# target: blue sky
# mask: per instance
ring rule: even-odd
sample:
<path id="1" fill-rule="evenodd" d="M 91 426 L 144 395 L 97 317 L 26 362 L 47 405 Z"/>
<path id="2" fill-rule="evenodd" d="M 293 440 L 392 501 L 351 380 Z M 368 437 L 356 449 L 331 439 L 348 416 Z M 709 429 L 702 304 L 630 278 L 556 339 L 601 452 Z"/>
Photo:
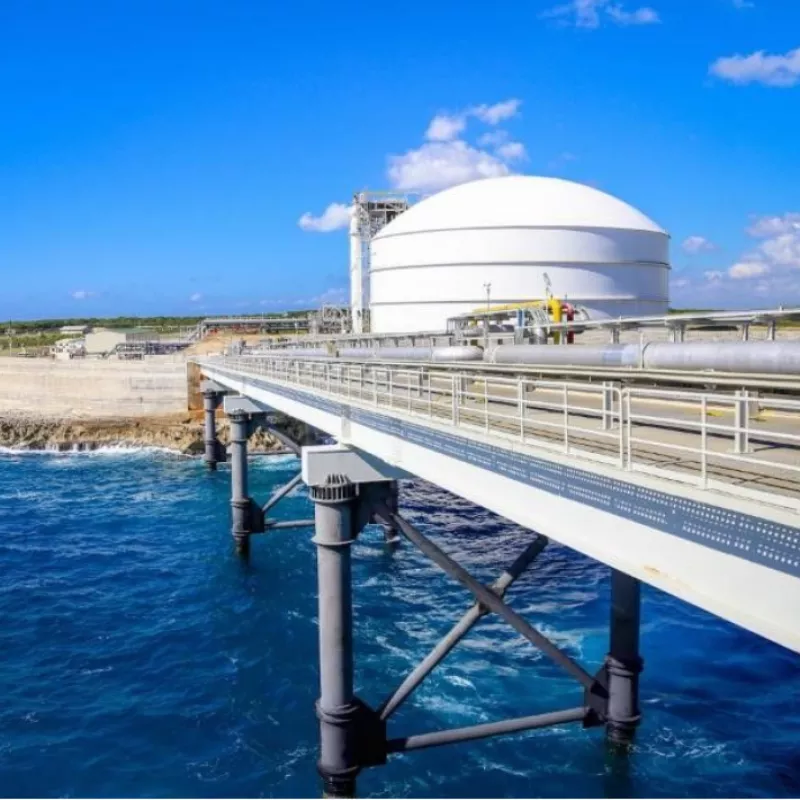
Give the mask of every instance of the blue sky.
<path id="1" fill-rule="evenodd" d="M 369 3 L 136 0 L 3 0 L 0 11 L 0 319 L 50 316 L 273 311 L 342 296 L 347 280 L 347 235 L 335 226 L 341 216 L 332 204 L 346 204 L 354 190 L 398 187 L 435 190 L 458 180 L 510 170 L 589 182 L 638 206 L 672 233 L 673 301 L 678 306 L 800 305 L 800 7 L 798 0 L 615 0 Z"/>

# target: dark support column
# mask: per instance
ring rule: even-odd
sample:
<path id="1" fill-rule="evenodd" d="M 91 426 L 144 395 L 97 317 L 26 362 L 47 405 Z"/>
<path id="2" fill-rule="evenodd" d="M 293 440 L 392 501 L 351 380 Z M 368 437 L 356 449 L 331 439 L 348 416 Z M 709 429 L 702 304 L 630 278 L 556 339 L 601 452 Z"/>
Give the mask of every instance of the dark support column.
<path id="1" fill-rule="evenodd" d="M 639 652 L 640 614 L 640 581 L 620 571 L 612 570 L 610 636 L 610 651 L 606 659 L 606 666 L 608 677 L 608 705 L 606 730 L 609 741 L 617 745 L 629 745 L 633 740 L 636 728 L 640 721 L 639 696 L 639 678 L 643 665 Z"/>
<path id="2" fill-rule="evenodd" d="M 400 537 L 397 528 L 393 523 L 383 524 L 385 543 L 392 551 L 400 544 Z M 399 489 L 397 481 L 391 481 L 390 486 L 389 495 L 387 499 L 387 506 L 393 514 L 398 513 L 399 507 Z"/>
<path id="3" fill-rule="evenodd" d="M 311 498 L 315 503 L 315 526 L 318 566 L 320 697 L 316 711 L 320 722 L 321 751 L 318 768 L 323 780 L 324 797 L 341 798 L 354 797 L 359 769 L 357 749 L 359 706 L 353 691 L 351 552 L 350 548 L 354 537 L 353 511 L 357 488 L 342 476 L 332 476 L 326 486 L 311 487 Z"/>
<path id="4" fill-rule="evenodd" d="M 216 470 L 221 447 L 217 439 L 216 422 L 216 411 L 220 403 L 221 396 L 218 392 L 211 390 L 203 390 L 204 418 L 204 460 L 208 469 L 212 471 Z"/>
<path id="5" fill-rule="evenodd" d="M 231 468 L 231 490 L 232 532 L 237 553 L 243 556 L 249 555 L 251 527 L 250 523 L 251 515 L 250 507 L 251 503 L 248 492 L 247 465 L 247 446 L 249 423 L 247 414 L 243 412 L 232 412 L 230 416 Z"/>

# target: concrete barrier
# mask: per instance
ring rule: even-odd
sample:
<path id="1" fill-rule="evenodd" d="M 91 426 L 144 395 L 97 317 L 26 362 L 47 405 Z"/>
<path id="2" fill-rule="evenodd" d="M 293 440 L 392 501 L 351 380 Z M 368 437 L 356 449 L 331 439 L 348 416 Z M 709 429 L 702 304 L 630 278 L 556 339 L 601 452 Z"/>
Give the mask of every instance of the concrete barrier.
<path id="1" fill-rule="evenodd" d="M 186 364 L 183 359 L 156 356 L 139 361 L 76 359 L 66 361 L 50 359 L 0 358 L 0 413 L 28 413 L 46 416 L 96 417 L 139 416 L 180 412 L 187 410 L 187 387 Z"/>

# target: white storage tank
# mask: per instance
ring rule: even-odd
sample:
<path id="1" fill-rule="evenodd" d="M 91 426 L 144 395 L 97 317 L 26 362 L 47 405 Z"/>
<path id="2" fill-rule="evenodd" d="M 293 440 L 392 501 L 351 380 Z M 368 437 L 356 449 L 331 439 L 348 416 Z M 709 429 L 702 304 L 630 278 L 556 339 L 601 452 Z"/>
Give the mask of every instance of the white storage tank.
<path id="1" fill-rule="evenodd" d="M 669 235 L 638 210 L 618 199 L 591 187 L 561 179 L 529 176 L 511 176 L 478 180 L 451 188 L 421 201 L 380 230 L 371 242 L 370 291 L 371 331 L 381 333 L 444 330 L 449 317 L 486 307 L 488 283 L 491 306 L 540 299 L 545 295 L 545 272 L 551 278 L 553 295 L 585 307 L 592 318 L 666 314 L 668 306 Z"/>

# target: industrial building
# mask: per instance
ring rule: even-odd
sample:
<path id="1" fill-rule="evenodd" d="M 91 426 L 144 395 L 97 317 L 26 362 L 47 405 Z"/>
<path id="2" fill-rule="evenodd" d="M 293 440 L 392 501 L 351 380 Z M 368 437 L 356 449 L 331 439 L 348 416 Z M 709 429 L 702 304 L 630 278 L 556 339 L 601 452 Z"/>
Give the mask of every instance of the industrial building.
<path id="1" fill-rule="evenodd" d="M 67 325 L 61 326 L 60 330 L 61 334 L 70 335 L 82 336 L 91 330 L 91 326 L 84 324 L 78 324 L 76 325 Z"/>
<path id="2" fill-rule="evenodd" d="M 122 346 L 145 342 L 152 337 L 152 333 L 146 331 L 97 329 L 86 334 L 84 339 L 86 355 L 91 356 L 103 356 L 114 352 Z"/>
<path id="3" fill-rule="evenodd" d="M 659 225 L 625 202 L 591 187 L 561 179 L 529 176 L 508 176 L 479 180 L 453 187 L 410 206 L 402 196 L 383 196 L 380 203 L 358 202 L 362 196 L 356 196 L 351 227 L 351 292 L 354 329 L 382 333 L 445 330 L 449 318 L 481 308 L 543 300 L 549 292 L 579 308 L 585 317 L 594 318 L 664 314 L 668 310 L 669 236 Z"/>

